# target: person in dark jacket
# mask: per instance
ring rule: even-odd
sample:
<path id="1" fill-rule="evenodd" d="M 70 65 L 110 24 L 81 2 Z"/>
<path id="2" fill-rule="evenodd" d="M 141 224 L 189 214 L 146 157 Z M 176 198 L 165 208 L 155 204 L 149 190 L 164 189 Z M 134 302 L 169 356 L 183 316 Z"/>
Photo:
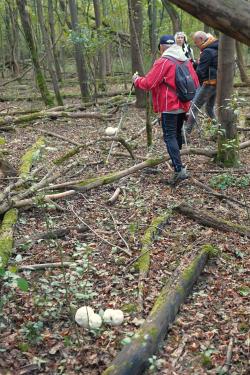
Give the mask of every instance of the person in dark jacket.
<path id="1" fill-rule="evenodd" d="M 210 119 L 214 119 L 215 115 L 214 108 L 216 96 L 217 70 L 218 60 L 218 40 L 211 35 L 206 33 L 202 31 L 198 31 L 194 34 L 193 38 L 195 45 L 201 50 L 199 62 L 196 70 L 199 80 L 201 86 L 197 91 L 195 97 L 192 102 L 189 112 L 189 116 L 185 125 L 185 129 L 188 134 L 190 134 L 196 121 L 197 116 L 200 108 L 205 104 L 205 109 L 207 114 Z"/>

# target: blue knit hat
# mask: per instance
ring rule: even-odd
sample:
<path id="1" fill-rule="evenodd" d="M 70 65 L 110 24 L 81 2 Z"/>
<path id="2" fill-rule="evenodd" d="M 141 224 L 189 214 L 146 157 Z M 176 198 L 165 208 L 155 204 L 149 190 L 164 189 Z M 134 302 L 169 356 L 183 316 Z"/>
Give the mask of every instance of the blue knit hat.
<path id="1" fill-rule="evenodd" d="M 168 34 L 166 35 L 161 36 L 158 47 L 158 49 L 160 49 L 160 45 L 167 45 L 169 46 L 175 44 L 175 41 L 174 36 L 169 34 L 168 36 Z"/>

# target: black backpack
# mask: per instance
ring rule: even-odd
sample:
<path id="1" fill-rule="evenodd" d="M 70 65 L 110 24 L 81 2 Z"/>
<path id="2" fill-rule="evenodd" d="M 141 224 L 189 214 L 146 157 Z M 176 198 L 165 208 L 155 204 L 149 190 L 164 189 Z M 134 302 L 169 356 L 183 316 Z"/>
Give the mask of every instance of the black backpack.
<path id="1" fill-rule="evenodd" d="M 177 96 L 181 102 L 187 102 L 193 99 L 195 95 L 196 90 L 196 86 L 194 81 L 188 68 L 189 60 L 182 62 L 172 57 L 167 56 L 166 58 L 172 61 L 176 64 L 175 79 L 176 89 L 175 89 L 168 84 L 168 83 L 164 81 L 165 85 L 168 87 L 177 94 Z"/>

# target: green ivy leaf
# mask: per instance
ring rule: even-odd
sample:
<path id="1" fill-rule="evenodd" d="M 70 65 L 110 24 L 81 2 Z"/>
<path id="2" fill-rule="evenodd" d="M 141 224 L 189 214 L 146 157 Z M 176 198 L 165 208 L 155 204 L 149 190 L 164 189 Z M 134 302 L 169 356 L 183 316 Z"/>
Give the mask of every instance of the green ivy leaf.
<path id="1" fill-rule="evenodd" d="M 19 278 L 18 280 L 17 278 L 17 285 L 22 291 L 27 292 L 29 290 L 29 286 L 27 280 L 23 278 Z"/>

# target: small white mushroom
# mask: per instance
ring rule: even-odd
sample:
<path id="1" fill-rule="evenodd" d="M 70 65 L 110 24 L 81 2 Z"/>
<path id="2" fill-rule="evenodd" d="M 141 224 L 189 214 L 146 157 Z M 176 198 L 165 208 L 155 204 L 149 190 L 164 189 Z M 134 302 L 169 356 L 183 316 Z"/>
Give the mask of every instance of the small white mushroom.
<path id="1" fill-rule="evenodd" d="M 118 310 L 111 309 L 107 309 L 104 313 L 103 318 L 104 322 L 113 326 L 117 326 L 121 325 L 124 319 L 124 315 L 122 311 L 117 309 Z"/>
<path id="2" fill-rule="evenodd" d="M 105 134 L 108 136 L 112 136 L 116 135 L 117 129 L 116 127 L 107 127 L 105 130 Z"/>
<path id="3" fill-rule="evenodd" d="M 96 329 L 100 328 L 102 324 L 102 320 L 100 316 L 98 314 L 94 314 L 90 316 L 89 321 L 89 328 L 92 329 Z"/>
<path id="4" fill-rule="evenodd" d="M 91 307 L 87 306 L 82 306 L 76 311 L 75 318 L 76 323 L 85 328 L 88 328 L 89 326 L 89 321 L 91 316 L 94 315 L 94 311 Z"/>

